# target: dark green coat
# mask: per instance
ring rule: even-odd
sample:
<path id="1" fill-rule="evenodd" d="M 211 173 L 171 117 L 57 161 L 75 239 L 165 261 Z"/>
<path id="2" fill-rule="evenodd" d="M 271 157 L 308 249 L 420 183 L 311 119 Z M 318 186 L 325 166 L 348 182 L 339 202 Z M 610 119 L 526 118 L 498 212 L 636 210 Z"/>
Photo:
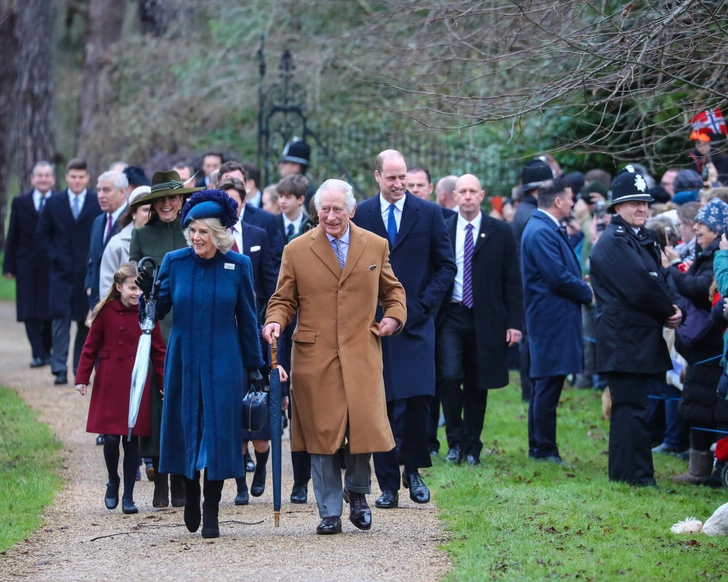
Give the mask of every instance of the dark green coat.
<path id="1" fill-rule="evenodd" d="M 188 246 L 178 218 L 168 223 L 158 219 L 154 222 L 133 230 L 130 244 L 129 261 L 139 261 L 142 257 L 150 256 L 161 266 L 163 259 L 167 253 Z M 162 404 L 162 400 L 156 385 L 156 380 L 152 374 L 151 407 L 151 436 L 140 438 L 140 453 L 144 456 L 159 457 Z M 173 319 L 171 311 L 159 324 L 166 344 L 169 339 Z"/>

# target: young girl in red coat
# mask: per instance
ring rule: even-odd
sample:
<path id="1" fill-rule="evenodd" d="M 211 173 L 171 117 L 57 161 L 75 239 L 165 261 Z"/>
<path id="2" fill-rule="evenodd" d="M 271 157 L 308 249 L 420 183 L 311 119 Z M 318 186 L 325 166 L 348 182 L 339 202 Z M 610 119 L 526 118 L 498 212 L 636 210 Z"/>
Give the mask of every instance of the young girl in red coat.
<path id="1" fill-rule="evenodd" d="M 138 302 L 141 292 L 135 282 L 138 272 L 135 263 L 126 263 L 121 266 L 114 276 L 114 284 L 106 297 L 96 306 L 91 315 L 91 326 L 81 355 L 76 377 L 76 388 L 81 395 L 86 395 L 89 381 L 94 365 L 98 361 L 87 422 L 87 432 L 105 435 L 103 451 L 108 473 L 108 480 L 104 501 L 109 510 L 118 506 L 120 480 L 118 475 L 119 447 L 121 441 L 124 451 L 123 471 L 124 485 L 121 510 L 126 514 L 139 512 L 133 500 L 133 492 L 139 460 L 138 449 L 138 436 L 150 436 L 150 402 L 148 381 L 143 394 L 137 421 L 130 440 L 126 436 L 128 432 L 128 417 L 132 371 L 135 363 L 137 346 L 141 331 L 138 321 Z M 165 349 L 162 335 L 158 323 L 152 333 L 151 366 L 158 379 L 159 387 L 163 386 Z"/>

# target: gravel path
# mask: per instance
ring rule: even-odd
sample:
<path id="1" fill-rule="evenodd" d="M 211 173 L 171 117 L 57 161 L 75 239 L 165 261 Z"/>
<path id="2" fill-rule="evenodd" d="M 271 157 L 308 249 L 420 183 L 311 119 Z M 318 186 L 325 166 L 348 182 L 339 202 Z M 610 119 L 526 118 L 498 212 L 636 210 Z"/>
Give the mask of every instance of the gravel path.
<path id="1" fill-rule="evenodd" d="M 151 505 L 153 485 L 145 479 L 137 484 L 134 496 L 141 513 L 125 517 L 119 508 L 110 512 L 102 505 L 106 479 L 101 449 L 94 444 L 95 436 L 84 432 L 89 399 L 78 396 L 73 387 L 54 387 L 48 367 L 33 371 L 28 367 L 30 352 L 22 325 L 15 322 L 15 304 L 0 301 L 0 383 L 14 388 L 63 441 L 65 488 L 59 493 L 53 506 L 46 509 L 43 527 L 0 558 L 0 579 L 65 580 L 213 580 L 327 580 L 440 580 L 450 568 L 450 561 L 439 547 L 446 539 L 443 525 L 437 518 L 434 502 L 424 506 L 411 503 L 405 491 L 399 510 L 373 510 L 373 529 L 367 533 L 357 530 L 344 518 L 342 535 L 317 537 L 314 530 L 319 520 L 310 485 L 308 505 L 291 505 L 286 502 L 292 485 L 289 449 L 284 440 L 283 503 L 280 528 L 274 528 L 270 475 L 265 494 L 246 507 L 234 507 L 235 482 L 226 483 L 220 510 L 220 539 L 207 540 L 186 531 L 180 510 L 154 510 Z M 373 507 L 376 492 L 368 498 Z"/>

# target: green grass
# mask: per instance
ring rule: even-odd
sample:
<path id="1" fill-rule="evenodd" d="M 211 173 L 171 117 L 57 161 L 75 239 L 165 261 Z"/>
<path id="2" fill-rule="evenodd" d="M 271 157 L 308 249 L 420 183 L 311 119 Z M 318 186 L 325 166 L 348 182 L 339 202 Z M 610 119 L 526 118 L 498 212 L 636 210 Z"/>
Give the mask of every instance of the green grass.
<path id="1" fill-rule="evenodd" d="M 6 279 L 3 275 L 0 278 L 0 300 L 15 301 L 16 297 L 16 292 L 15 281 Z M 0 265 L 3 262 L 4 254 L 0 252 Z"/>
<path id="2" fill-rule="evenodd" d="M 427 480 L 450 532 L 450 540 L 445 546 L 454 563 L 447 580 L 541 580 L 547 578 L 587 580 L 667 580 L 728 579 L 728 537 L 713 538 L 699 534 L 675 536 L 669 526 L 692 515 L 704 522 L 717 507 L 728 501 L 728 490 L 672 484 L 671 476 L 684 472 L 688 463 L 667 455 L 655 455 L 654 460 L 659 489 L 636 488 L 607 481 L 608 422 L 601 419 L 600 393 L 590 390 L 565 390 L 559 407 L 558 438 L 562 457 L 575 467 L 571 469 L 527 459 L 527 405 L 520 400 L 520 391 L 513 383 L 505 389 L 490 391 L 483 437 L 482 467 L 450 466 L 436 459 Z M 441 430 L 440 444 L 447 443 Z"/>
<path id="3" fill-rule="evenodd" d="M 62 482 L 59 472 L 61 465 L 61 443 L 54 436 L 48 426 L 38 421 L 33 412 L 12 389 L 0 386 L 0 551 L 4 551 L 25 538 L 42 523 L 41 514 L 43 508 L 51 503 Z"/>

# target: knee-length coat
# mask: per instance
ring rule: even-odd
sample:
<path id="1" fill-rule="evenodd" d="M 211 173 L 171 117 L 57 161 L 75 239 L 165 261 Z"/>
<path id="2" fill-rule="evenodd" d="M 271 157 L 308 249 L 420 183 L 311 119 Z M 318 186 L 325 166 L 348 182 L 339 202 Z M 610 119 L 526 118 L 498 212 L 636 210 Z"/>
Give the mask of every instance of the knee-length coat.
<path id="1" fill-rule="evenodd" d="M 99 434 L 126 435 L 128 431 L 128 416 L 131 380 L 141 328 L 138 323 L 138 306 L 127 307 L 117 298 L 106 303 L 92 323 L 83 348 L 75 380 L 77 384 L 88 384 L 94 365 L 98 361 L 92 392 L 86 430 L 90 433 Z M 163 388 L 165 349 L 159 325 L 152 330 L 152 347 L 150 355 L 151 368 L 157 379 L 156 387 Z M 145 436 L 150 434 L 150 384 L 148 380 L 142 397 L 137 422 L 132 433 L 136 436 Z"/>
<path id="2" fill-rule="evenodd" d="M 332 454 L 343 445 L 347 429 L 350 450 L 353 454 L 390 451 L 395 445 L 387 416 L 381 343 L 376 315 L 378 303 L 383 307 L 384 316 L 401 321 L 403 330 L 407 315 L 404 289 L 395 276 L 389 263 L 388 241 L 350 223 L 350 244 L 345 267 L 342 271 L 323 228 L 316 228 L 291 241 L 285 248 L 277 288 L 268 305 L 266 323 L 278 323 L 283 330 L 298 312 L 297 325 L 292 337 L 291 380 L 292 450 L 320 454 Z"/>
<path id="3" fill-rule="evenodd" d="M 242 450 L 242 400 L 244 388 L 244 368 L 263 367 L 257 324 L 251 267 L 249 258 L 235 252 L 219 253 L 209 259 L 200 258 L 190 247 L 166 254 L 160 270 L 161 283 L 157 305 L 158 317 L 163 318 L 173 306 L 175 310 L 165 365 L 165 390 L 161 431 L 160 472 L 184 475 L 191 479 L 196 471 L 206 468 L 211 481 L 243 476 L 245 472 Z"/>

